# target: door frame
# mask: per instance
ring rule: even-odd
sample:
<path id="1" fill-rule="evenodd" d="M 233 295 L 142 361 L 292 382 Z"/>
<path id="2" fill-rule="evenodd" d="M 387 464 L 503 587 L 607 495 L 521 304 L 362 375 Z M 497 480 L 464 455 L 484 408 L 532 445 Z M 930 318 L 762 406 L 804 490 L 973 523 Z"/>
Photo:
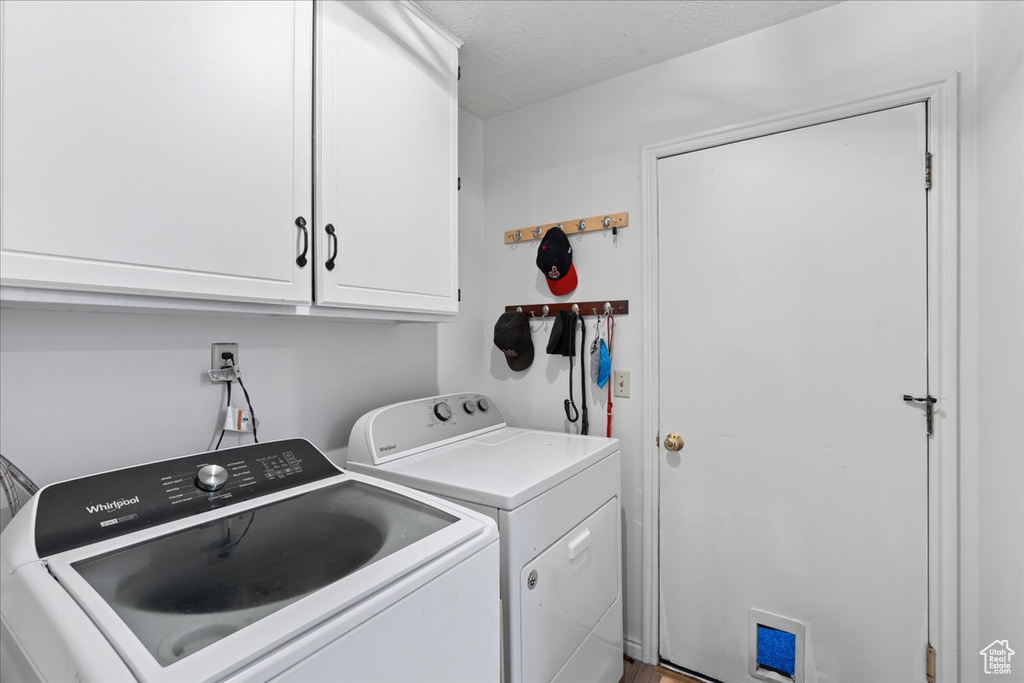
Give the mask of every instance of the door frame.
<path id="1" fill-rule="evenodd" d="M 927 196 L 928 228 L 928 279 L 929 389 L 937 399 L 935 430 L 929 445 L 928 498 L 928 630 L 930 643 L 936 648 L 936 681 L 950 683 L 958 678 L 958 595 L 960 430 L 959 347 L 959 144 L 958 111 L 959 73 L 953 73 L 948 79 L 915 84 L 901 89 L 797 111 L 642 147 L 642 176 L 641 185 L 646 229 L 641 234 L 644 269 L 642 290 L 644 299 L 642 413 L 643 492 L 642 659 L 650 663 L 660 663 L 660 588 L 659 563 L 660 449 L 654 440 L 659 428 L 659 272 L 658 161 L 666 157 L 919 102 L 927 102 L 927 148 L 932 156 L 932 184 Z"/>

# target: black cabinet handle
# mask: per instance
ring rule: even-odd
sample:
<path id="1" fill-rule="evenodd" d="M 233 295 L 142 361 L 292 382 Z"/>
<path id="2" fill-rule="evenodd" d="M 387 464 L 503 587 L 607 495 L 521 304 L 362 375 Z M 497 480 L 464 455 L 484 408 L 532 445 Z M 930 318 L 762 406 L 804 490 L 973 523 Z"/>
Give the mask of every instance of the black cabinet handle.
<path id="1" fill-rule="evenodd" d="M 303 239 L 303 246 L 301 254 L 296 259 L 296 264 L 301 268 L 305 267 L 308 261 L 306 256 L 308 252 L 309 242 L 309 236 L 304 217 L 300 216 L 295 221 L 295 225 L 302 231 Z"/>
<path id="2" fill-rule="evenodd" d="M 325 230 L 329 236 L 333 239 L 333 251 L 325 263 L 325 267 L 329 271 L 333 270 L 335 266 L 335 262 L 338 252 L 338 241 L 335 228 L 332 224 L 328 223 L 325 227 Z"/>

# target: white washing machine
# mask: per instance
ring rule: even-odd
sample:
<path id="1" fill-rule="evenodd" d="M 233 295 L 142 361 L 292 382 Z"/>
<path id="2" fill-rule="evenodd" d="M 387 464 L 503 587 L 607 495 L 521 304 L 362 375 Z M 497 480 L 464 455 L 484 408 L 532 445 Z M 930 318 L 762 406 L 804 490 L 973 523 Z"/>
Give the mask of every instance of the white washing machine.
<path id="1" fill-rule="evenodd" d="M 501 590 L 503 606 L 504 680 L 510 683 L 615 683 L 622 675 L 623 632 L 621 594 L 620 460 L 618 440 L 507 427 L 499 409 L 484 395 L 467 393 L 433 397 L 386 406 L 364 415 L 354 426 L 347 451 L 331 455 L 346 460 L 348 468 L 436 494 L 496 519 L 501 537 Z"/>
<path id="2" fill-rule="evenodd" d="M 62 482 L 42 488 L 1 534 L 0 599 L 3 681 L 294 681 L 466 681 L 499 681 L 499 536 L 492 520 L 418 491 L 339 470 L 309 442 L 295 438 L 178 458 Z M 464 645 L 454 655 L 452 642 Z"/>

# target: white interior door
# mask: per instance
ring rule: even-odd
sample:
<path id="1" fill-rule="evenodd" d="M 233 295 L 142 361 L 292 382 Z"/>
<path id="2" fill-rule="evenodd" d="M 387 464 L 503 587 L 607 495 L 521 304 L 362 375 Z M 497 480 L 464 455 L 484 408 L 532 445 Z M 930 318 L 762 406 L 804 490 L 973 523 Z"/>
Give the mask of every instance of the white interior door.
<path id="1" fill-rule="evenodd" d="M 750 610 L 760 610 L 792 620 L 785 634 L 804 630 L 802 678 L 798 660 L 790 677 L 760 669 L 768 678 L 845 683 L 905 683 L 924 680 L 924 650 L 927 640 L 927 495 L 928 439 L 923 408 L 902 401 L 903 394 L 927 395 L 927 222 L 924 174 L 927 105 L 920 103 L 665 158 L 658 162 L 660 347 L 660 656 L 666 661 L 725 682 L 752 681 L 751 658 L 758 659 Z M 686 445 L 678 452 L 665 451 L 664 438 L 677 431 Z"/>
<path id="2" fill-rule="evenodd" d="M 0 209 L 3 284 L 288 303 L 310 303 L 311 269 L 296 262 L 303 245 L 296 218 L 311 219 L 312 7 L 309 1 L 261 2 L 6 2 L 0 3 L 2 78 L 0 82 L 2 203 Z"/>

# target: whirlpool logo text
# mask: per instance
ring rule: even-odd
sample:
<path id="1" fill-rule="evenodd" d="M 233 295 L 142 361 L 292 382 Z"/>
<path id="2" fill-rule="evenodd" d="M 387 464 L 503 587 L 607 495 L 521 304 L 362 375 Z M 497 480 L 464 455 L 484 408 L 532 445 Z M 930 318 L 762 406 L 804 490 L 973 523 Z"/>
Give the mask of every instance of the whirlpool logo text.
<path id="1" fill-rule="evenodd" d="M 98 512 L 105 512 L 116 511 L 126 506 L 139 503 L 139 496 L 137 495 L 131 498 L 122 498 L 122 499 L 94 505 L 86 506 L 86 510 L 91 514 Z"/>

